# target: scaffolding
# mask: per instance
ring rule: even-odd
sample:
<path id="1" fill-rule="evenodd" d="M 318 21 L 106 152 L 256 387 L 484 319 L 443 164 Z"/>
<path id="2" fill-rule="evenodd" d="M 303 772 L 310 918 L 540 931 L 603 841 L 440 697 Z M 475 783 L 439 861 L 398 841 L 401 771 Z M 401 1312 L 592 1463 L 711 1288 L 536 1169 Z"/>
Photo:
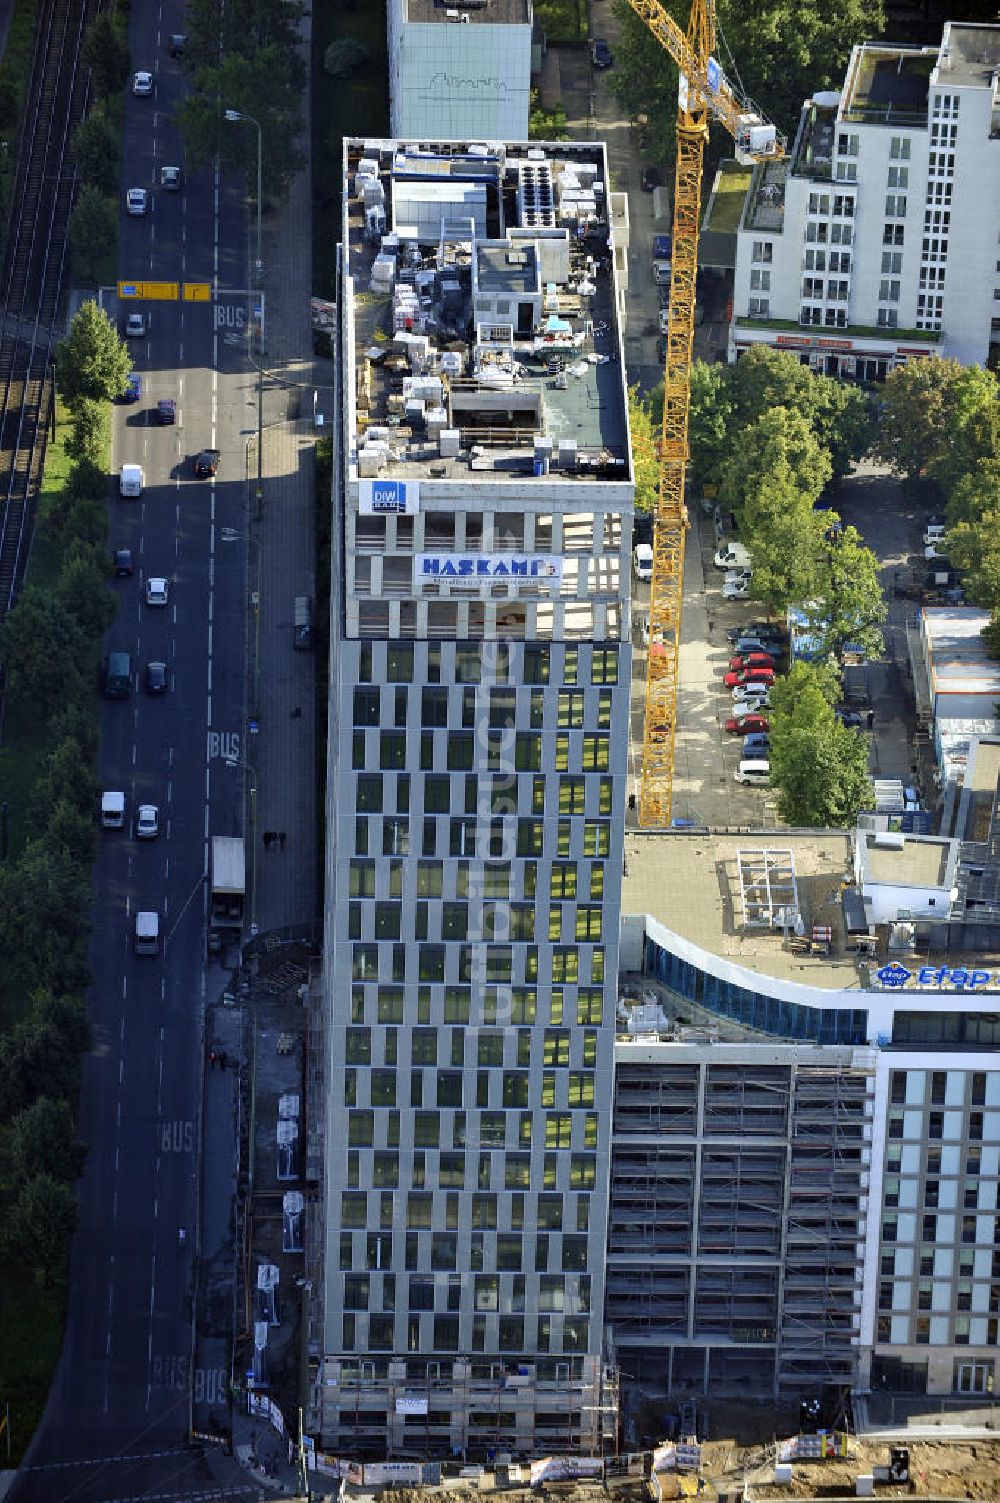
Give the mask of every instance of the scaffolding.
<path id="1" fill-rule="evenodd" d="M 744 928 L 795 930 L 800 921 L 800 908 L 793 851 L 789 848 L 740 848 L 736 851 L 742 921 Z"/>

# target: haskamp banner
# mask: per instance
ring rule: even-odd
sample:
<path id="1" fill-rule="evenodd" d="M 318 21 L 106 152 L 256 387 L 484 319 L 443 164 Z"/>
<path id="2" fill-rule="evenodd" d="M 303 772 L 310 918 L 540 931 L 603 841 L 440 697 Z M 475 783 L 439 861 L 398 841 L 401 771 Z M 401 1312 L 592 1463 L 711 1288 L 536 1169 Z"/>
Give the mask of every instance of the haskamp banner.
<path id="1" fill-rule="evenodd" d="M 562 583 L 564 561 L 562 557 L 547 555 L 524 555 L 513 553 L 483 554 L 435 553 L 418 553 L 416 557 L 416 583 L 450 583 L 473 586 L 478 584 L 488 589 L 499 582 L 512 585 L 515 591 L 522 589 L 535 593 L 559 593 Z"/>
<path id="2" fill-rule="evenodd" d="M 359 514 L 364 515 L 383 515 L 387 514 L 416 515 L 419 510 L 419 482 L 384 479 L 360 479 L 359 483 Z"/>

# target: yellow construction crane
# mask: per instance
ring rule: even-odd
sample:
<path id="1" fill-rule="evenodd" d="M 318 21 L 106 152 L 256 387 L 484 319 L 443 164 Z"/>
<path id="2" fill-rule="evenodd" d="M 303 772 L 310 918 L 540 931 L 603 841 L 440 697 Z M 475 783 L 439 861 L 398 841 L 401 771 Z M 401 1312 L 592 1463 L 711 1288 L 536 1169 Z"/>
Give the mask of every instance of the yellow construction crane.
<path id="1" fill-rule="evenodd" d="M 751 162 L 782 156 L 784 148 L 773 125 L 737 93 L 713 55 L 716 43 L 715 0 L 693 0 L 686 35 L 657 0 L 629 0 L 629 4 L 680 68 L 677 124 L 672 259 L 667 330 L 658 499 L 653 532 L 653 559 L 645 701 L 643 761 L 639 816 L 641 827 L 669 827 L 671 818 L 685 535 L 688 523 L 685 501 L 685 481 L 689 450 L 690 375 L 694 332 L 703 157 L 710 119 L 720 120 L 734 139 L 739 160 Z"/>

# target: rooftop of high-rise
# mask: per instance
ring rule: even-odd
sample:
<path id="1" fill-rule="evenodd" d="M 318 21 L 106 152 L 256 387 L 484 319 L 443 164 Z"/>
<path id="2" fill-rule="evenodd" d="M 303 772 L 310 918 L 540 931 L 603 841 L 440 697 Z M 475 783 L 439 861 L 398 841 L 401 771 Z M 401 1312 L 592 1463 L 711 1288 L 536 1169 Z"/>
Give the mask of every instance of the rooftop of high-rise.
<path id="1" fill-rule="evenodd" d="M 344 359 L 355 378 L 346 384 L 349 474 L 361 478 L 486 480 L 530 487 L 533 481 L 631 480 L 627 403 L 611 244 L 607 166 L 603 143 L 412 143 L 347 139 L 342 236 Z"/>

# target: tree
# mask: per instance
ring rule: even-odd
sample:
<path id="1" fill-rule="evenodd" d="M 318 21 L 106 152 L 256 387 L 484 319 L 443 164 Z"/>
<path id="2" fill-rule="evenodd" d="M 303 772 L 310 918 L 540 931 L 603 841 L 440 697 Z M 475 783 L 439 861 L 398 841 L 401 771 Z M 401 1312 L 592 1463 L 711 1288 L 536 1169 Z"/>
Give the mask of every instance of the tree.
<path id="1" fill-rule="evenodd" d="M 118 181 L 119 133 L 104 112 L 97 111 L 90 114 L 79 123 L 72 138 L 71 149 L 83 182 L 92 185 L 103 194 L 114 193 Z"/>
<path id="2" fill-rule="evenodd" d="M 89 927 L 90 899 L 87 868 L 80 865 L 65 849 L 41 838 L 31 841 L 4 873 L 6 880 L 0 890 L 5 908 L 0 924 L 5 941 L 5 961 L 8 976 L 34 987 L 76 986 L 85 984 L 87 973 L 85 940 Z"/>
<path id="3" fill-rule="evenodd" d="M 80 762 L 85 765 L 92 764 L 97 755 L 98 743 L 98 720 L 94 711 L 92 695 L 88 694 L 69 698 L 59 711 L 48 722 L 48 741 L 53 747 L 68 740 L 76 746 Z"/>
<path id="4" fill-rule="evenodd" d="M 47 1286 L 64 1265 L 78 1216 L 71 1188 L 49 1174 L 39 1173 L 21 1187 L 13 1203 L 8 1209 L 0 1234 L 4 1251 L 9 1258 L 34 1269 L 36 1282 Z"/>
<path id="5" fill-rule="evenodd" d="M 858 811 L 871 801 L 872 791 L 867 769 L 868 747 L 863 734 L 840 725 L 831 707 L 840 693 L 839 672 L 829 664 L 815 665 L 798 662 L 772 689 L 770 759 L 772 785 L 777 789 L 780 813 L 791 826 L 850 827 L 855 824 Z"/>
<path id="6" fill-rule="evenodd" d="M 811 508 L 830 478 L 833 469 L 829 456 L 820 446 L 807 419 L 794 410 L 778 406 L 764 412 L 754 421 L 734 434 L 729 456 L 722 471 L 721 497 L 726 506 L 740 515 L 749 497 L 764 497 L 770 485 L 777 483 L 803 507 Z"/>
<path id="7" fill-rule="evenodd" d="M 79 1175 L 86 1153 L 76 1139 L 72 1109 L 68 1101 L 43 1096 L 15 1115 L 8 1128 L 6 1146 L 10 1171 L 15 1182 L 23 1184 L 45 1171 L 59 1181 L 72 1182 Z"/>
<path id="8" fill-rule="evenodd" d="M 17 1025 L 9 1034 L 0 1036 L 0 1117 L 9 1118 L 42 1096 L 70 1098 L 75 1094 L 79 1080 L 79 1054 L 53 1019 L 32 1019 Z M 6 928 L 5 915 L 0 912 L 0 931 Z M 0 886 L 4 880 L 0 873 Z"/>
<path id="9" fill-rule="evenodd" d="M 114 245 L 117 231 L 118 210 L 114 199 L 91 184 L 84 184 L 80 190 L 69 222 L 68 239 L 73 254 L 75 275 L 79 282 L 99 283 L 107 263 L 110 247 Z"/>
<path id="10" fill-rule="evenodd" d="M 188 0 L 186 23 L 190 40 L 187 57 L 216 61 L 221 53 L 241 53 L 249 56 L 271 44 L 293 52 L 299 45 L 299 25 L 307 10 L 300 0 Z"/>
<path id="11" fill-rule="evenodd" d="M 262 179 L 265 196 L 281 197 L 304 159 L 296 141 L 303 128 L 301 108 L 303 68 L 299 55 L 272 44 L 251 56 L 229 53 L 216 65 L 200 67 L 194 76 L 192 91 L 182 100 L 175 113 L 185 144 L 186 154 L 192 167 L 208 165 L 217 155 L 225 167 L 246 172 L 253 182 L 257 178 L 257 135 L 252 125 L 225 121 L 225 108 L 248 112 L 261 124 Z"/>
<path id="12" fill-rule="evenodd" d="M 955 566 L 963 571 L 963 587 L 970 601 L 993 610 L 1000 610 L 1000 499 L 997 508 L 984 511 L 976 522 L 961 522 L 950 530 L 947 536 L 948 557 Z"/>
<path id="13" fill-rule="evenodd" d="M 769 611 L 782 611 L 795 604 L 811 598 L 815 594 L 823 545 L 824 520 L 798 492 L 787 475 L 777 475 L 770 484 L 764 484 L 747 499 L 743 509 L 743 535 L 750 549 L 753 563 L 752 597 L 768 605 Z"/>
<path id="14" fill-rule="evenodd" d="M 937 479 L 937 470 L 947 459 L 956 434 L 976 411 L 997 400 L 997 378 L 990 372 L 974 366 L 962 366 L 955 360 L 931 357 L 900 365 L 890 372 L 880 392 L 880 411 L 873 447 L 874 453 L 898 474 L 913 478 L 924 475 Z"/>
<path id="15" fill-rule="evenodd" d="M 57 381 L 60 393 L 75 411 L 82 401 L 106 402 L 122 395 L 133 366 L 128 349 L 104 311 L 91 299 L 83 303 L 74 318 L 68 334 L 57 346 L 55 354 Z"/>
<path id="16" fill-rule="evenodd" d="M 94 641 L 99 640 L 115 618 L 120 598 L 108 589 L 103 559 L 93 547 L 78 542 L 65 558 L 61 569 L 57 587 L 58 598 L 75 619 L 83 632 Z"/>
<path id="17" fill-rule="evenodd" d="M 985 460 L 977 468 L 963 475 L 955 482 L 948 499 L 948 518 L 954 524 L 961 522 L 975 524 L 989 511 L 1000 511 L 1000 461 Z"/>
<path id="18" fill-rule="evenodd" d="M 57 709 L 79 681 L 88 660 L 86 640 L 76 620 L 59 600 L 40 587 L 28 585 L 0 628 L 0 653 L 6 662 L 12 688 L 47 712 Z"/>
<path id="19" fill-rule="evenodd" d="M 884 638 L 880 626 L 889 614 L 879 579 L 879 565 L 874 553 L 866 547 L 856 528 L 849 526 L 832 534 L 827 534 L 828 542 L 818 573 L 817 592 L 821 602 L 823 623 L 819 628 L 824 652 L 840 651 L 847 642 L 859 646 L 867 658 L 878 658 L 884 650 Z"/>
<path id="20" fill-rule="evenodd" d="M 655 433 L 649 407 L 640 395 L 638 386 L 631 386 L 628 391 L 628 405 L 632 444 L 632 459 L 635 482 L 635 511 L 646 513 L 655 513 L 659 487 L 658 437 Z"/>
<path id="21" fill-rule="evenodd" d="M 345 78 L 360 68 L 369 60 L 370 54 L 369 48 L 356 37 L 345 36 L 337 39 L 325 49 L 323 60 L 324 72 L 334 78 Z"/>
<path id="22" fill-rule="evenodd" d="M 858 387 L 808 370 L 792 353 L 756 344 L 735 365 L 724 367 L 730 389 L 734 420 L 738 428 L 749 425 L 777 407 L 783 407 L 805 419 L 818 443 L 829 455 L 834 477 L 846 474 L 852 462 L 866 452 L 872 439 L 866 396 Z"/>
<path id="23" fill-rule="evenodd" d="M 731 372 L 733 368 L 722 364 L 695 361 L 691 367 L 689 436 L 692 462 L 697 481 L 703 486 L 719 486 L 732 449 L 736 429 Z M 655 390 L 662 412 L 663 388 L 661 383 Z"/>
<path id="24" fill-rule="evenodd" d="M 86 29 L 81 53 L 84 64 L 91 70 L 92 83 L 98 97 L 107 98 L 121 92 L 127 83 L 131 69 L 131 58 L 125 32 L 115 21 L 111 13 L 97 15 Z"/>
<path id="25" fill-rule="evenodd" d="M 108 435 L 107 404 L 87 398 L 80 398 L 75 405 L 71 431 L 66 443 L 66 451 L 70 458 L 77 461 L 86 461 L 95 466 L 101 465 L 107 455 Z"/>
<path id="26" fill-rule="evenodd" d="M 74 735 L 56 742 L 42 759 L 32 792 L 29 815 L 34 826 L 44 828 L 51 810 L 62 796 L 68 798 L 80 813 L 94 815 L 99 789 L 93 768 L 81 756 L 81 748 Z M 73 697 L 72 703 L 78 701 L 79 695 Z"/>

